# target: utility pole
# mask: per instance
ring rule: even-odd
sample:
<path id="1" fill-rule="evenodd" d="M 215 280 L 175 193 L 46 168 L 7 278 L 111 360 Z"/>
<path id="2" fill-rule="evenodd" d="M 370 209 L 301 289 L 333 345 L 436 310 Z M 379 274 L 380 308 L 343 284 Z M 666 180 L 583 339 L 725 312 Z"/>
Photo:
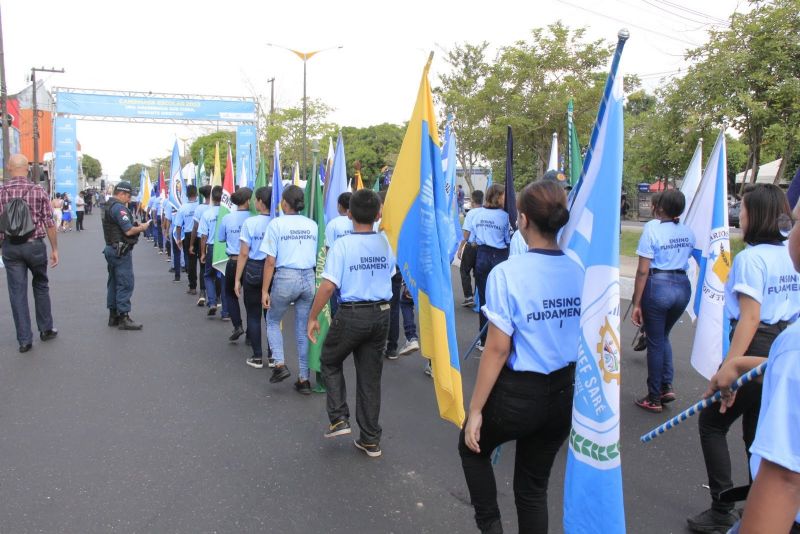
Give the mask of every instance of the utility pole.
<path id="1" fill-rule="evenodd" d="M 273 77 L 266 81 L 271 85 L 270 96 L 270 114 L 271 116 L 274 112 L 274 86 L 275 78 Z"/>
<path id="2" fill-rule="evenodd" d="M 8 167 L 8 163 L 10 156 L 10 144 L 7 105 L 7 91 L 4 60 L 4 52 L 2 32 L 2 18 L 0 14 L 0 114 L 2 117 L 2 149 L 3 161 L 2 176 L 4 182 L 7 175 L 6 170 Z"/>
<path id="3" fill-rule="evenodd" d="M 35 67 L 31 69 L 32 92 L 33 124 L 33 162 L 32 175 L 34 183 L 38 183 L 40 175 L 39 156 L 39 139 L 38 118 L 37 95 L 36 72 L 65 73 L 64 69 L 58 69 L 52 68 L 48 69 L 43 67 L 37 68 Z"/>

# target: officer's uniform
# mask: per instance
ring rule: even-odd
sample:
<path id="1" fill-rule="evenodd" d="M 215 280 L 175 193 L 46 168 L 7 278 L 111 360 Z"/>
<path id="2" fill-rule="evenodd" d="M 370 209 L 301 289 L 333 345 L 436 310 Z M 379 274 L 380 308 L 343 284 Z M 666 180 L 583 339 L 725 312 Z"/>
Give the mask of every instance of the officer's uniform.
<path id="1" fill-rule="evenodd" d="M 118 326 L 122 329 L 141 329 L 141 325 L 133 325 L 130 321 L 129 314 L 131 310 L 131 298 L 134 288 L 134 276 L 132 258 L 132 249 L 138 241 L 138 235 L 131 237 L 125 234 L 134 226 L 130 209 L 113 196 L 107 203 L 102 223 L 105 242 L 106 244 L 103 253 L 107 262 L 108 275 L 107 290 L 107 306 L 110 312 L 109 326 Z M 130 185 L 122 181 L 114 191 L 121 191 L 127 185 L 130 192 Z"/>

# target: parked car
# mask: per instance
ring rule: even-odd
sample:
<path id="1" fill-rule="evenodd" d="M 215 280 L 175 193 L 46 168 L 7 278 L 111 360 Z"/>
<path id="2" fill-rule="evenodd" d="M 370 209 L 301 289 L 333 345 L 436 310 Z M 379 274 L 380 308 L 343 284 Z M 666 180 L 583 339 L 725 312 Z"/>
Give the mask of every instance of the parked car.
<path id="1" fill-rule="evenodd" d="M 739 221 L 741 205 L 741 201 L 737 201 L 729 206 L 728 211 L 729 225 L 738 228 L 739 226 Z"/>

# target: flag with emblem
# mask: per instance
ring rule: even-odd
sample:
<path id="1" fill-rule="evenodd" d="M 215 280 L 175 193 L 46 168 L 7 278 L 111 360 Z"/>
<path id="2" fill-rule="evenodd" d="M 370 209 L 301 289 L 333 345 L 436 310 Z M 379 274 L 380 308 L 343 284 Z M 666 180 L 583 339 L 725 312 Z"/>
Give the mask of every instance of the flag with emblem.
<path id="1" fill-rule="evenodd" d="M 231 201 L 231 196 L 234 191 L 234 170 L 231 149 L 229 144 L 224 181 L 222 187 L 223 189 L 215 228 L 214 229 L 214 244 L 212 262 L 212 266 L 219 271 L 224 274 L 228 258 L 225 242 L 219 240 L 219 231 L 223 217 L 235 209 Z"/>
<path id="2" fill-rule="evenodd" d="M 169 201 L 174 209 L 178 209 L 183 204 L 186 187 L 183 177 L 178 144 L 177 139 L 174 144 L 171 161 L 171 165 L 169 185 Z"/>
<path id="3" fill-rule="evenodd" d="M 622 185 L 623 153 L 623 76 L 617 72 L 622 51 L 628 33 L 621 31 L 593 130 L 588 154 L 584 163 L 582 184 L 570 207 L 570 219 L 560 238 L 561 249 L 585 268 L 585 278 L 581 297 L 580 338 L 577 342 L 577 356 L 573 400 L 572 426 L 568 440 L 567 464 L 564 488 L 563 531 L 569 534 L 588 533 L 616 534 L 625 532 L 625 525 L 620 450 L 620 294 L 619 271 L 620 192 Z"/>
<path id="4" fill-rule="evenodd" d="M 322 188 L 318 175 L 314 172 L 314 177 L 308 181 L 306 188 L 307 194 L 307 216 L 315 222 L 318 232 L 315 277 L 315 286 L 317 290 L 321 284 L 326 258 L 325 235 L 325 215 Z M 316 344 L 309 341 L 308 354 L 308 362 L 309 368 L 317 372 L 321 372 L 321 356 L 323 344 L 331 323 L 331 315 L 330 306 L 327 302 L 317 318 L 319 322 L 319 331 Z"/>
<path id="5" fill-rule="evenodd" d="M 725 286 L 732 263 L 729 236 L 727 201 L 727 179 L 726 146 L 724 132 L 720 131 L 699 185 L 684 222 L 695 234 L 695 245 L 690 262 L 690 271 L 696 273 L 695 283 L 698 288 L 690 305 L 691 311 L 696 317 L 696 330 L 691 357 L 692 366 L 704 377 L 709 378 L 716 372 L 728 350 L 729 325 L 725 317 L 724 304 Z"/>

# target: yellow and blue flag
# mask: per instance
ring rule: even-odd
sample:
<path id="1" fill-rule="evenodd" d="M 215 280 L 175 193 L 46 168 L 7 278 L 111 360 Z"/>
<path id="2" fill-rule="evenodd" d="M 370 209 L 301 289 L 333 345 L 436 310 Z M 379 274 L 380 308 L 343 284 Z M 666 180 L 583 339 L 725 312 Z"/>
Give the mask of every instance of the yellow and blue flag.
<path id="1" fill-rule="evenodd" d="M 570 219 L 560 238 L 561 248 L 585 268 L 585 278 L 581 299 L 580 338 L 576 340 L 578 354 L 573 402 L 572 427 L 568 442 L 568 452 L 564 491 L 563 528 L 567 534 L 579 533 L 616 534 L 625 532 L 625 524 L 620 451 L 620 411 L 619 407 L 621 354 L 620 339 L 619 240 L 623 155 L 623 76 L 617 72 L 623 47 L 628 35 L 627 31 L 621 31 L 595 124 L 580 183 L 570 208 Z"/>
<path id="2" fill-rule="evenodd" d="M 451 238 L 450 213 L 442 168 L 442 156 L 428 74 L 432 58 L 432 54 L 424 69 L 413 113 L 405 135 L 383 210 L 382 227 L 395 251 L 404 280 L 419 310 L 421 352 L 423 356 L 431 360 L 435 391 L 441 417 L 461 427 L 465 417 L 460 369 L 454 319 L 453 297 L 449 257 L 446 245 Z"/>

